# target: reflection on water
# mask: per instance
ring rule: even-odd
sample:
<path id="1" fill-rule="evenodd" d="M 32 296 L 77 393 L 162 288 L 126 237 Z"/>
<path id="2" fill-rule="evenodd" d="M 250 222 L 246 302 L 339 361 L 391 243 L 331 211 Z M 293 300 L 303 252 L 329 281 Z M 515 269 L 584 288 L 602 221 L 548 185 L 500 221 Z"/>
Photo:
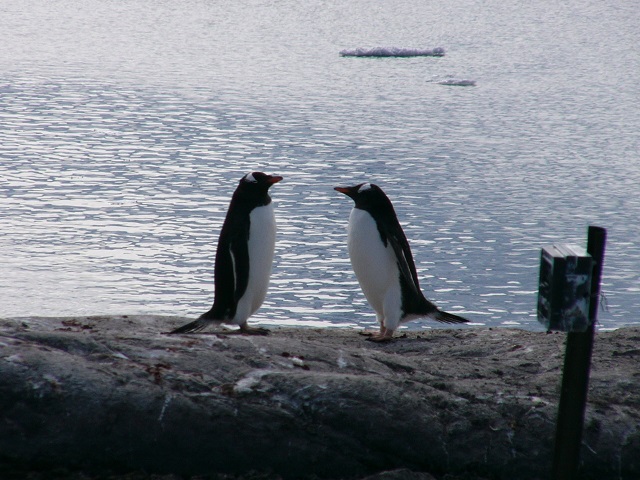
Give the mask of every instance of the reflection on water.
<path id="1" fill-rule="evenodd" d="M 0 316 L 147 313 L 194 316 L 208 309 L 213 299 L 213 262 L 218 233 L 231 195 L 240 177 L 253 169 L 286 177 L 272 189 L 279 229 L 273 277 L 267 300 L 256 316 L 257 323 L 355 327 L 375 322 L 351 270 L 346 249 L 346 226 L 352 203 L 332 190 L 334 185 L 377 182 L 391 197 L 411 244 L 425 295 L 444 309 L 464 314 L 477 324 L 539 328 L 534 314 L 540 248 L 550 243 L 583 243 L 589 223 L 610 229 L 603 286 L 609 310 L 599 315 L 604 328 L 638 323 L 640 200 L 640 168 L 629 160 L 638 149 L 638 88 L 624 72 L 637 72 L 638 58 L 624 51 L 597 60 L 556 41 L 553 18 L 571 13 L 532 7 L 531 16 L 549 16 L 548 30 L 529 31 L 496 6 L 492 12 L 449 12 L 450 2 L 429 6 L 441 19 L 412 22 L 404 11 L 384 10 L 396 26 L 407 23 L 405 46 L 421 34 L 447 49 L 445 58 L 349 60 L 338 56 L 340 49 L 366 44 L 390 44 L 396 37 L 387 29 L 385 38 L 363 38 L 374 33 L 365 0 L 349 5 L 363 17 L 349 26 L 332 1 L 325 11 L 261 2 L 234 2 L 225 13 L 197 1 L 198 16 L 176 10 L 170 24 L 190 26 L 189 48 L 172 49 L 187 39 L 165 23 L 160 34 L 139 18 L 145 3 L 124 1 L 119 15 L 97 3 L 107 19 L 119 27 L 108 34 L 114 50 L 105 52 L 92 25 L 83 23 L 89 13 L 70 4 L 60 12 L 42 5 L 28 12 L 13 4 L 12 29 L 0 28 L 11 53 L 0 65 L 0 200 L 3 234 L 0 238 Z M 584 9 L 576 30 L 563 32 L 583 39 L 602 26 L 596 4 Z M 67 13 L 76 30 L 71 51 L 69 40 L 45 19 Z M 450 76 L 478 80 L 475 89 L 444 88 L 431 80 Z M 492 40 L 482 48 L 451 35 L 469 29 Z M 215 49 L 227 32 L 245 49 Z M 469 20 L 469 15 L 497 19 L 503 14 L 501 28 Z M 618 24 L 609 18 L 611 34 L 625 36 L 624 14 Z M 258 22 L 263 35 L 237 28 L 241 21 Z M 621 74 L 615 80 L 601 75 L 604 61 Z M 538 45 L 510 41 L 534 33 Z M 42 49 L 44 35 L 58 50 Z M 429 328 L 434 324 L 413 322 L 411 328 Z M 287 35 L 276 25 L 292 25 Z M 543 47 L 545 60 L 533 54 Z M 222 28 L 210 30 L 205 19 Z"/>

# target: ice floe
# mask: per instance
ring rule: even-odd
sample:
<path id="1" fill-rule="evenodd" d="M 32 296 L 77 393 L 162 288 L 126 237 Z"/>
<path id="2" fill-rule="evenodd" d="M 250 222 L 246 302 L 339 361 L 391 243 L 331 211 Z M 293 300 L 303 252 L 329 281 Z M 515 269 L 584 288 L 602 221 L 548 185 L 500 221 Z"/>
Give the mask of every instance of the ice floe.
<path id="1" fill-rule="evenodd" d="M 445 55 L 445 49 L 440 47 L 429 49 L 404 48 L 394 47 L 375 47 L 373 48 L 358 48 L 349 50 L 347 49 L 339 52 L 341 56 L 352 57 L 405 57 L 426 56 L 441 57 Z"/>

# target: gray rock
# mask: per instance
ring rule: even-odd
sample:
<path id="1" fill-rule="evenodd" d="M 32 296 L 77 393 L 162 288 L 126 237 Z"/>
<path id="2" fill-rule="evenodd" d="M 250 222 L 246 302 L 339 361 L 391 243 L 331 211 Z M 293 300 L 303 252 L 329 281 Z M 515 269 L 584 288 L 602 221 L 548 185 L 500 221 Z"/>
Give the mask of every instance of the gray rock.
<path id="1" fill-rule="evenodd" d="M 549 474 L 566 335 L 506 329 L 474 328 L 411 333 L 387 345 L 372 344 L 353 331 L 338 329 L 274 329 L 269 337 L 209 334 L 174 336 L 161 334 L 188 321 L 184 318 L 145 316 L 0 319 L 0 464 L 6 469 L 38 466 L 88 472 L 144 472 L 159 475 L 258 475 L 252 478 L 370 479 L 439 477 L 545 479 Z M 639 328 L 628 328 L 596 335 L 582 455 L 582 478 L 640 479 L 640 417 Z"/>

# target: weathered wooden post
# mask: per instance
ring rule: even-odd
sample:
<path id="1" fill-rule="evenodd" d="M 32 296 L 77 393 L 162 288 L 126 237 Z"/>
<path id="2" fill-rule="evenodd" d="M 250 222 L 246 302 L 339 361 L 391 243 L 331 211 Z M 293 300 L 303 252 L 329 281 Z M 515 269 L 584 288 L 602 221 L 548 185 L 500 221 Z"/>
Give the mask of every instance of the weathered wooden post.
<path id="1" fill-rule="evenodd" d="M 600 292 L 600 287 L 606 239 L 606 230 L 600 227 L 589 226 L 586 252 L 578 247 L 564 245 L 543 248 L 541 261 L 538 305 L 538 318 L 550 330 L 568 331 L 560 399 L 558 411 L 552 472 L 554 480 L 572 480 L 577 478 L 592 351 Z"/>

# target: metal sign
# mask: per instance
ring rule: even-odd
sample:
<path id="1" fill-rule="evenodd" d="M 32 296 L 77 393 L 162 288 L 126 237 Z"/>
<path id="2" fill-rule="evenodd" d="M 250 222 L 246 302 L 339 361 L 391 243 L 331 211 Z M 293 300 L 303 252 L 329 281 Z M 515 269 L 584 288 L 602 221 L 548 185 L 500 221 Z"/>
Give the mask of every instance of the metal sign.
<path id="1" fill-rule="evenodd" d="M 593 259 L 583 248 L 573 245 L 554 245 L 542 249 L 540 269 L 537 313 L 539 321 L 549 330 L 572 332 L 585 332 L 590 325 L 589 311 L 592 277 L 594 264 Z"/>

